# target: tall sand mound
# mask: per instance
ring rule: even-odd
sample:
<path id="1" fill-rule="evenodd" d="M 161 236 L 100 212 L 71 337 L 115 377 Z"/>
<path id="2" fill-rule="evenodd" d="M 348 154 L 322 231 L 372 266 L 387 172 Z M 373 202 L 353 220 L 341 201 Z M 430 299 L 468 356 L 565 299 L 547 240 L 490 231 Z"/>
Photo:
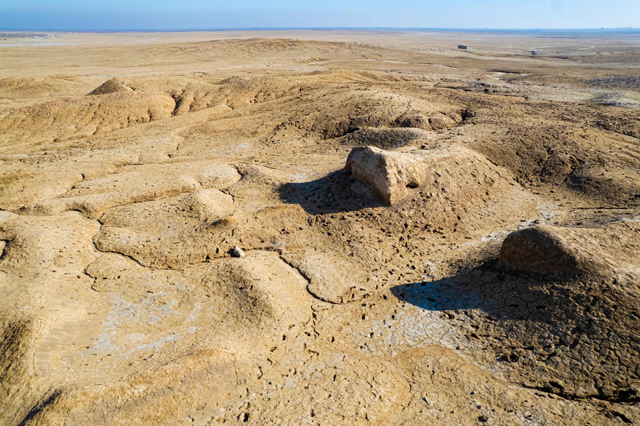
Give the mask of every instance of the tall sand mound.
<path id="1" fill-rule="evenodd" d="M 107 81 L 89 93 L 88 92 L 88 96 L 101 95 L 114 93 L 131 92 L 134 91 L 129 87 L 122 81 L 114 78 Z"/>
<path id="2" fill-rule="evenodd" d="M 500 260 L 506 266 L 514 269 L 552 275 L 576 275 L 596 278 L 600 276 L 605 277 L 627 269 L 631 274 L 640 264 L 640 229 L 636 222 L 620 222 L 604 228 L 563 228 L 543 226 L 523 230 L 512 234 L 504 241 L 500 253 Z"/>

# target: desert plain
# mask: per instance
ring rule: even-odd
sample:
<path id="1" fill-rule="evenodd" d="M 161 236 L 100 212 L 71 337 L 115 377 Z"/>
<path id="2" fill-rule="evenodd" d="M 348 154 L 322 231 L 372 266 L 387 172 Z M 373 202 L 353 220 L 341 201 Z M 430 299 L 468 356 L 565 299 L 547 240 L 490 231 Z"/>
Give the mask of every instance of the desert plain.
<path id="1" fill-rule="evenodd" d="M 616 425 L 640 422 L 640 32 L 503 32 L 276 30 L 172 33 L 0 33 L 0 425 L 208 425 L 212 424 L 353 425 Z"/>

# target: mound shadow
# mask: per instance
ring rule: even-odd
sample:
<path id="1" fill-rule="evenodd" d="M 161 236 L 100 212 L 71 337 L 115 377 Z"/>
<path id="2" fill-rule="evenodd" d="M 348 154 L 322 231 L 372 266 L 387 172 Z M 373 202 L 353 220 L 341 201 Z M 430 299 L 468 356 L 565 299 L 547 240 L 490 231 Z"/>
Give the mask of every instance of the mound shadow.
<path id="1" fill-rule="evenodd" d="M 400 300 L 429 311 L 441 311 L 460 310 L 481 309 L 488 312 L 492 311 L 490 304 L 484 297 L 477 293 L 456 283 L 451 277 L 438 280 L 399 285 L 391 288 L 391 293 Z"/>
<path id="2" fill-rule="evenodd" d="M 640 327 L 640 316 L 637 312 L 638 298 L 623 283 L 613 280 L 553 279 L 536 274 L 506 271 L 495 261 L 473 269 L 467 269 L 451 277 L 431 282 L 400 285 L 391 289 L 392 294 L 400 300 L 430 311 L 445 311 L 451 320 L 461 317 L 449 311 L 483 310 L 488 316 L 467 316 L 472 332 L 466 337 L 482 339 L 485 349 L 495 355 L 497 362 L 507 362 L 538 389 L 568 398 L 575 398 L 589 396 L 612 402 L 635 402 L 640 400 L 637 390 L 637 355 L 640 345 L 637 338 Z M 588 360 L 590 369 L 583 368 Z M 612 344 L 616 351 L 607 350 Z M 627 286 L 635 289 L 635 282 Z"/>
<path id="3" fill-rule="evenodd" d="M 574 294 L 563 283 L 528 274 L 518 274 L 505 271 L 498 263 L 497 259 L 492 259 L 477 267 L 463 269 L 456 274 L 439 280 L 404 284 L 391 288 L 392 294 L 400 300 L 429 311 L 481 310 L 495 319 L 521 321 L 525 320 L 549 324 L 559 319 L 557 313 L 571 305 L 579 302 Z"/>
<path id="4" fill-rule="evenodd" d="M 387 206 L 372 187 L 354 177 L 348 170 L 338 170 L 318 179 L 309 182 L 293 183 L 287 183 L 278 188 L 278 193 L 282 201 L 288 204 L 298 204 L 309 214 L 315 215 L 356 211 L 368 208 L 385 207 Z"/>

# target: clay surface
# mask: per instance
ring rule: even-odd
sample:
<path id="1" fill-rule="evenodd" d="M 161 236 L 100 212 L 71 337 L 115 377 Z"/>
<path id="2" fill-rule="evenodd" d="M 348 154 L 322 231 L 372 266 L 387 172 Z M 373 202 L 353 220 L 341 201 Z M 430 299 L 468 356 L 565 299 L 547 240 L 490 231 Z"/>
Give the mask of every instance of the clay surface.
<path id="1" fill-rule="evenodd" d="M 293 425 L 615 425 L 640 423 L 640 89 L 636 75 L 640 61 L 637 36 L 580 34 L 571 38 L 538 38 L 529 34 L 356 31 L 258 31 L 205 33 L 53 34 L 38 46 L 20 38 L 0 50 L 0 425 L 212 425 L 216 424 Z"/>

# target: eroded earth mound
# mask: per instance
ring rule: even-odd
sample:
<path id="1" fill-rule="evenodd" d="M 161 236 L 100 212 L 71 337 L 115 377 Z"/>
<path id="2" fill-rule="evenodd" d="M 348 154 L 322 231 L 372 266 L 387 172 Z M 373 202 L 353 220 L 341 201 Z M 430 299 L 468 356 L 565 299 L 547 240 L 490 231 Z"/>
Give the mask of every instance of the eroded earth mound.
<path id="1" fill-rule="evenodd" d="M 640 139 L 640 114 L 632 79 L 608 80 L 609 65 L 565 47 L 578 66 L 553 57 L 534 57 L 477 50 L 477 54 L 444 48 L 427 51 L 389 33 L 379 44 L 258 38 L 166 43 L 28 47 L 39 59 L 29 66 L 10 49 L 0 47 L 0 297 L 0 425 L 261 424 L 611 425 L 640 423 Z M 615 73 L 633 72 L 633 54 Z"/>

